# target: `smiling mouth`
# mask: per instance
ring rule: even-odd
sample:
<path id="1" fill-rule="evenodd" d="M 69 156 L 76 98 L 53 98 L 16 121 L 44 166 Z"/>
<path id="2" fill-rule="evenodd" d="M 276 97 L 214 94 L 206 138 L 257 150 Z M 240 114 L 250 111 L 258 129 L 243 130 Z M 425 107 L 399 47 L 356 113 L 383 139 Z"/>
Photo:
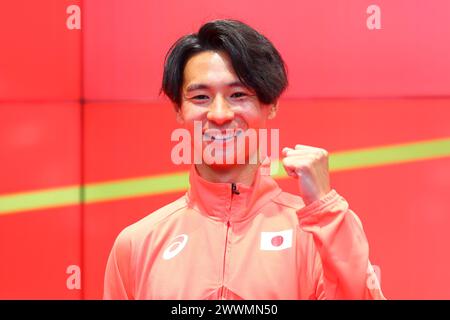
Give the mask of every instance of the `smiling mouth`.
<path id="1" fill-rule="evenodd" d="M 228 129 L 225 133 L 217 130 L 210 130 L 210 132 L 206 131 L 204 134 L 204 140 L 208 141 L 212 141 L 216 140 L 221 141 L 226 141 L 234 138 L 240 136 L 243 132 L 242 128 L 237 130 L 234 130 L 230 132 Z"/>

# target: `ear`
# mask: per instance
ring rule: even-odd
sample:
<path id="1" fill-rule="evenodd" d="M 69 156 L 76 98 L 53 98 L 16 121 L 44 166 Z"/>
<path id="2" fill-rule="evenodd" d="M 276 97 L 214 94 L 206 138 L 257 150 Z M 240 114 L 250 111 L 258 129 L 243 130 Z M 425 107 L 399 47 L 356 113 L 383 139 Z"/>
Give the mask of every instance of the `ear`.
<path id="1" fill-rule="evenodd" d="M 183 125 L 184 123 L 184 118 L 182 113 L 181 106 L 175 105 L 174 105 L 176 112 L 176 120 L 179 124 Z"/>
<path id="2" fill-rule="evenodd" d="M 270 110 L 269 108 L 268 119 L 270 120 L 274 118 L 275 118 L 276 114 L 278 110 L 278 101 L 275 102 L 275 103 L 269 106 Z"/>

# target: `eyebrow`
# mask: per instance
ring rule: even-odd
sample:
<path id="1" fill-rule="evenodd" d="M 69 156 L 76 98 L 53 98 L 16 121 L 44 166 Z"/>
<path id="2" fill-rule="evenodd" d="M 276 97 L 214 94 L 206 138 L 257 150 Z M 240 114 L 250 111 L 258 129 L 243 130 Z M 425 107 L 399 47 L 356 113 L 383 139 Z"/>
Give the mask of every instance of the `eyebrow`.
<path id="1" fill-rule="evenodd" d="M 208 89 L 211 87 L 207 85 L 200 83 L 195 83 L 187 86 L 186 91 L 187 92 L 195 91 L 196 90 Z M 226 84 L 227 87 L 238 87 L 245 88 L 245 86 L 239 81 L 236 81 Z"/>

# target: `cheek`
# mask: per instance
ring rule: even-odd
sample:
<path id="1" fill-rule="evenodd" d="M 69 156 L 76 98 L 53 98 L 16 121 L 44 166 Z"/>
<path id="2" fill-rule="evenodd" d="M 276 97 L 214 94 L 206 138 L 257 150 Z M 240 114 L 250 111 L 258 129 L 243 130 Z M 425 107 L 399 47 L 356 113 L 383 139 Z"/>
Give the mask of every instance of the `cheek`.
<path id="1" fill-rule="evenodd" d="M 181 113 L 185 122 L 192 122 L 192 121 L 201 119 L 202 117 L 206 117 L 207 111 L 207 109 L 205 108 L 194 107 L 187 103 L 181 105 Z"/>
<path id="2" fill-rule="evenodd" d="M 252 109 L 254 110 L 249 110 L 242 114 L 242 117 L 247 124 L 248 128 L 263 128 L 266 126 L 266 122 L 267 116 L 263 111 L 264 110 Z"/>
<path id="3" fill-rule="evenodd" d="M 193 130 L 194 124 L 195 122 L 199 121 L 202 123 L 205 121 L 207 113 L 206 109 L 202 108 L 195 108 L 187 106 L 182 106 L 181 113 L 182 123 L 183 127 L 189 130 L 189 131 Z"/>
<path id="4" fill-rule="evenodd" d="M 195 146 L 201 145 L 201 141 L 202 137 L 201 132 L 206 119 L 207 109 L 203 108 L 194 107 L 187 104 L 182 104 L 181 109 L 181 116 L 183 120 L 182 127 L 188 131 L 190 135 L 191 139 L 191 145 L 194 145 L 194 140 L 200 139 L 200 143 L 195 143 Z"/>

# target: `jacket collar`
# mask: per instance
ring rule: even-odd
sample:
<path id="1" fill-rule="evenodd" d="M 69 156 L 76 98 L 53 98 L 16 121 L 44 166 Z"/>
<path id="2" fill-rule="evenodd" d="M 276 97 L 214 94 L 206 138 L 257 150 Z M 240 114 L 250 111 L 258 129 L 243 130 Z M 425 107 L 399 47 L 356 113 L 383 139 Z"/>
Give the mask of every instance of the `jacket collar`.
<path id="1" fill-rule="evenodd" d="M 282 192 L 278 185 L 270 175 L 270 159 L 266 158 L 259 167 L 256 173 L 254 182 L 252 186 L 246 186 L 236 182 L 236 188 L 239 194 L 232 193 L 232 183 L 215 183 L 207 181 L 199 175 L 194 165 L 191 166 L 189 179 L 190 183 L 190 187 L 187 193 L 189 206 L 193 208 L 215 220 L 235 222 L 239 222 L 251 218 L 265 204 Z"/>

